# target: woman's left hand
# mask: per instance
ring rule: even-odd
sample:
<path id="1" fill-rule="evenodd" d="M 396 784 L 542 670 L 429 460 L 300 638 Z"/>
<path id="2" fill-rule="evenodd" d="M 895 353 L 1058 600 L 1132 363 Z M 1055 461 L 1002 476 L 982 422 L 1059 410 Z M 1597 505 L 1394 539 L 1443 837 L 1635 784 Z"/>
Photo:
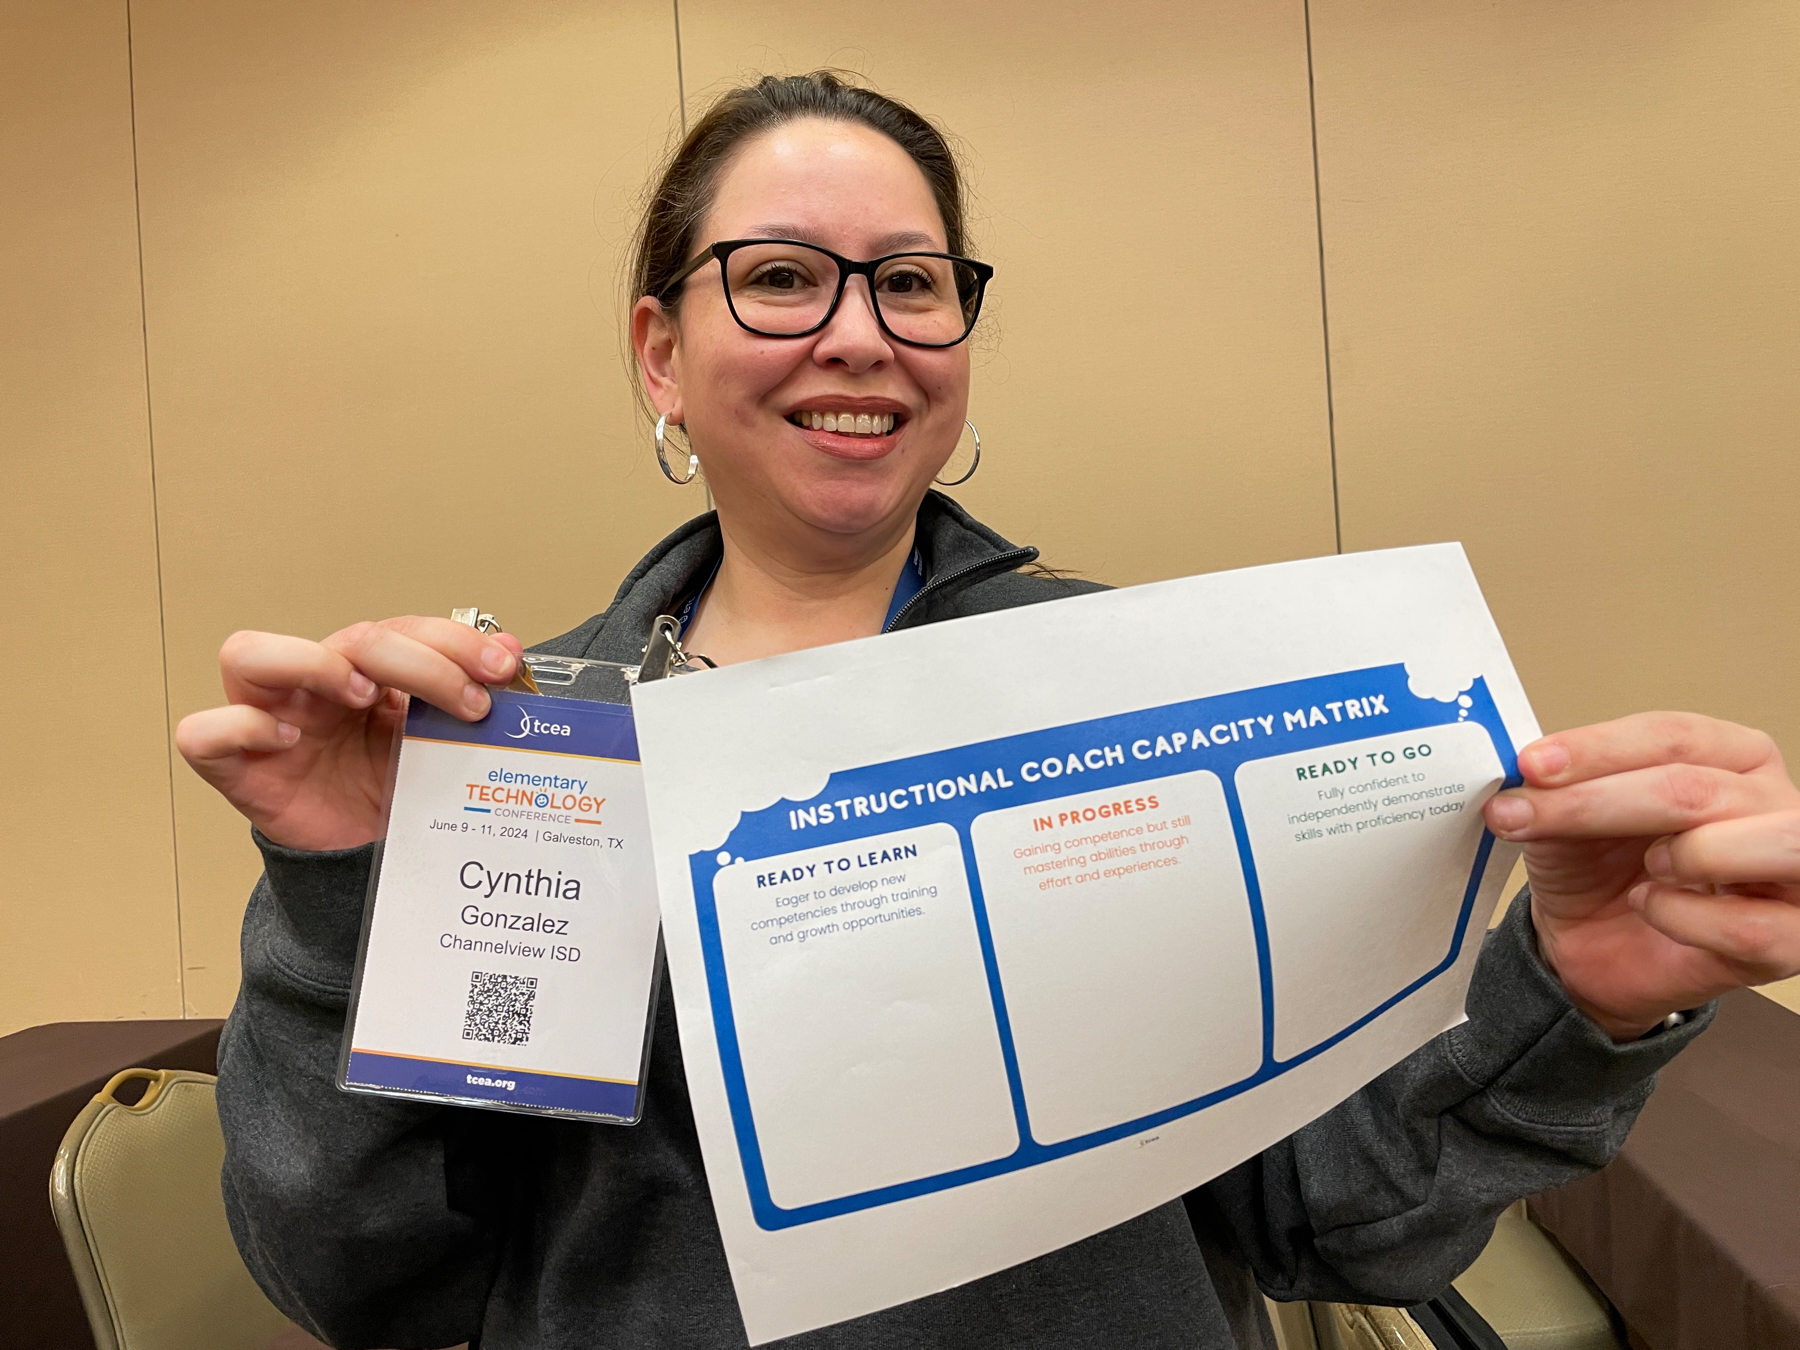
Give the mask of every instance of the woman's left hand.
<path id="1" fill-rule="evenodd" d="M 1764 733 L 1696 714 L 1652 712 L 1554 734 L 1527 745 L 1517 757 L 1526 786 L 1497 794 L 1485 806 L 1486 823 L 1500 838 L 1523 843 L 1540 952 L 1577 1006 L 1620 1042 L 1644 1034 L 1671 1012 L 1690 1009 L 1736 987 L 1765 983 L 1800 973 L 1800 796 L 1773 741 Z"/>

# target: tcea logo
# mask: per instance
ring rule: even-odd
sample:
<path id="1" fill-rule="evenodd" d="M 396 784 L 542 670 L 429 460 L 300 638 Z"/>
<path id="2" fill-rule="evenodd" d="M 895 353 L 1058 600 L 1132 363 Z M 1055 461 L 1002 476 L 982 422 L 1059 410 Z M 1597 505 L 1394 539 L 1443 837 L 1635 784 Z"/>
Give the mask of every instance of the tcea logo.
<path id="1" fill-rule="evenodd" d="M 545 735 L 567 737 L 572 735 L 572 729 L 567 725 L 546 722 L 532 716 L 528 709 L 520 708 L 520 722 L 518 731 L 504 733 L 508 738 L 517 739 Z"/>

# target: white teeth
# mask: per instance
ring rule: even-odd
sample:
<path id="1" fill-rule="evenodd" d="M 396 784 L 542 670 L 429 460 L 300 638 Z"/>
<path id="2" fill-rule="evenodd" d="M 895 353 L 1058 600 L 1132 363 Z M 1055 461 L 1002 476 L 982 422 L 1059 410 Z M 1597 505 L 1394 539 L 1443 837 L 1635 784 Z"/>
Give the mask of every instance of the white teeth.
<path id="1" fill-rule="evenodd" d="M 803 412 L 793 414 L 792 419 L 797 426 L 849 435 L 883 435 L 893 431 L 897 419 L 895 414 L 868 414 Z"/>

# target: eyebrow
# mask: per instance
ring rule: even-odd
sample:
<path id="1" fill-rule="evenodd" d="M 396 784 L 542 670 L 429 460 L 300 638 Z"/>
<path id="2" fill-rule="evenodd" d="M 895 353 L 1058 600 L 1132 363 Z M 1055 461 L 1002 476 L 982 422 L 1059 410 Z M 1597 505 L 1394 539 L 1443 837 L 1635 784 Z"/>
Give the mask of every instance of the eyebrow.
<path id="1" fill-rule="evenodd" d="M 919 231 L 898 231 L 881 237 L 876 242 L 876 256 L 909 249 L 937 251 L 942 247 L 934 236 Z M 817 235 L 804 227 L 789 223 L 776 222 L 753 226 L 745 237 L 795 240 L 827 247 Z"/>

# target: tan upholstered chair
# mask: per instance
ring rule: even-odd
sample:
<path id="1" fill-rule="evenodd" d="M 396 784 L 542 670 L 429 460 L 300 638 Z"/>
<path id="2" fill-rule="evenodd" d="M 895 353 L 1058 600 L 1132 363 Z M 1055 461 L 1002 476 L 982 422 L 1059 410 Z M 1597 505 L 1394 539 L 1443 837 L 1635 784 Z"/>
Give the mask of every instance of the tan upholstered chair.
<path id="1" fill-rule="evenodd" d="M 1524 1213 L 1520 1205 L 1502 1215 L 1488 1246 L 1474 1264 L 1455 1281 L 1455 1287 L 1501 1335 L 1510 1350 L 1624 1350 L 1624 1339 L 1615 1333 L 1613 1315 L 1605 1299 L 1571 1258 Z"/>
<path id="2" fill-rule="evenodd" d="M 1605 1299 L 1567 1255 L 1516 1206 L 1501 1215 L 1489 1244 L 1473 1265 L 1453 1285 L 1498 1335 L 1509 1350 L 1624 1350 Z M 1269 1307 L 1283 1350 L 1438 1350 L 1406 1310 L 1323 1303 L 1295 1303 Z"/>
<path id="3" fill-rule="evenodd" d="M 256 1287 L 237 1252 L 227 1226 L 219 1182 L 224 1146 L 215 1104 L 215 1077 L 178 1070 L 127 1069 L 114 1077 L 72 1123 L 57 1154 L 50 1181 L 51 1203 L 99 1350 L 259 1350 L 290 1324 Z M 143 1097 L 128 1107 L 113 1094 L 131 1079 L 147 1080 Z"/>

